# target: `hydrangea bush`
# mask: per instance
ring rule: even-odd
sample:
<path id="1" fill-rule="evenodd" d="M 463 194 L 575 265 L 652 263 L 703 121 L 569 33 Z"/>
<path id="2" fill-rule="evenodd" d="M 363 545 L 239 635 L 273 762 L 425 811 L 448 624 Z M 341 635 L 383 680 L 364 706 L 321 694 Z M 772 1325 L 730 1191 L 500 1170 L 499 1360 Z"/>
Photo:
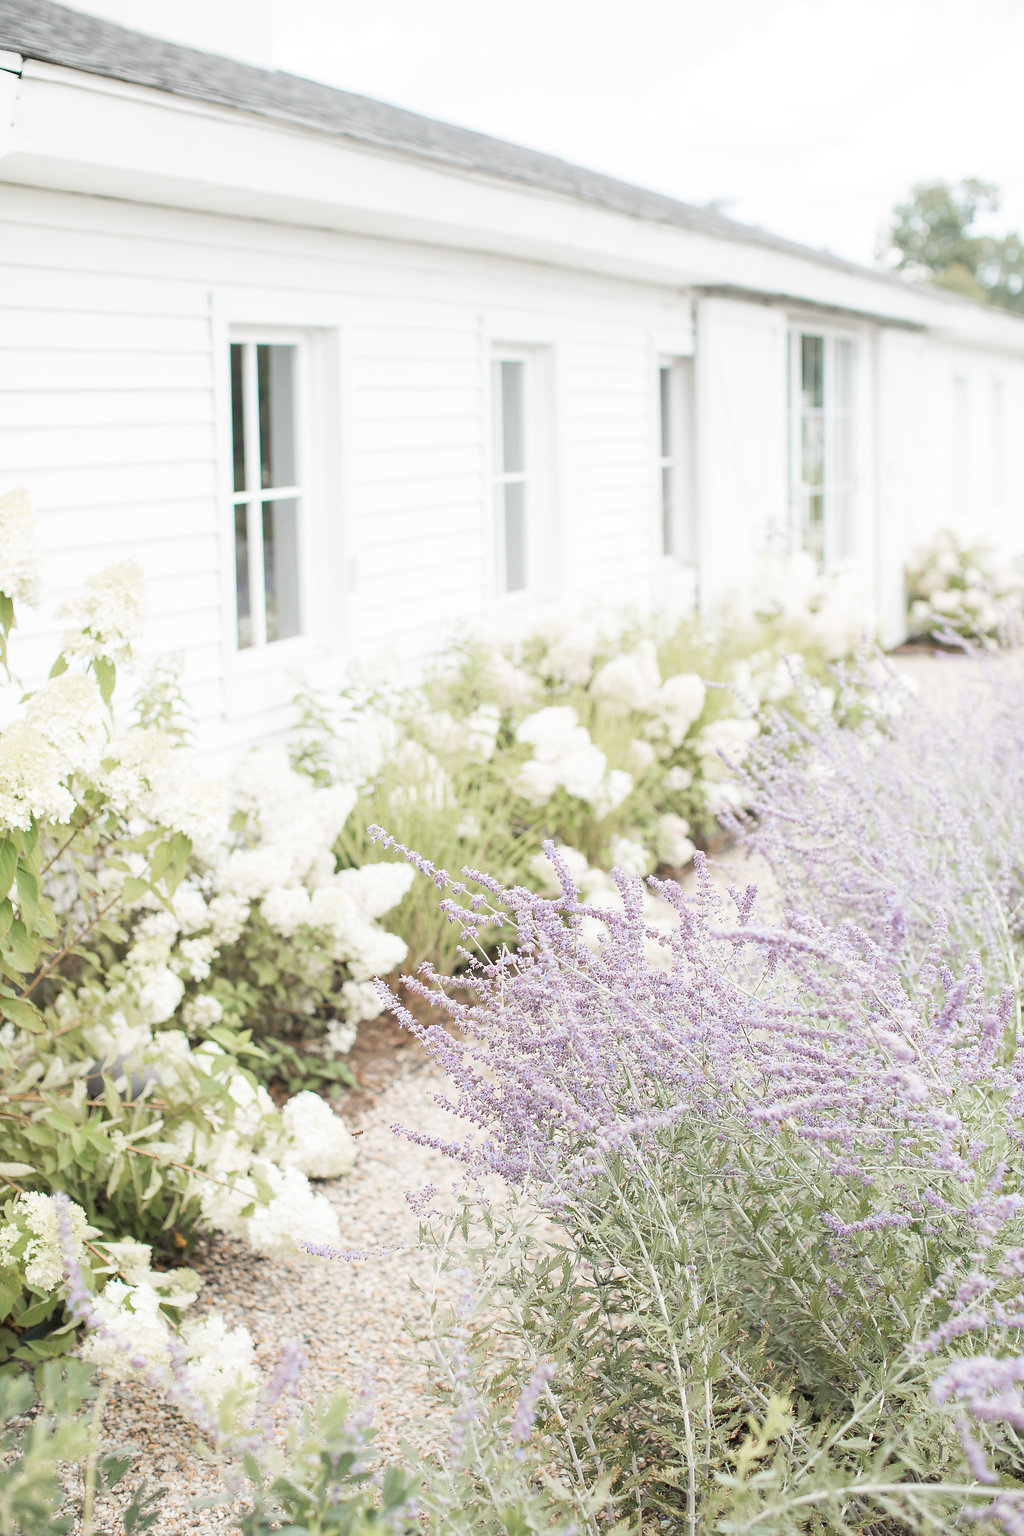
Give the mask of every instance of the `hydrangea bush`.
<path id="1" fill-rule="evenodd" d="M 406 891 L 412 872 L 399 863 L 338 871 L 331 850 L 356 797 L 342 787 L 319 788 L 271 753 L 253 755 L 228 783 L 204 778 L 186 752 L 159 690 L 145 698 L 137 718 L 115 711 L 116 667 L 130 656 L 145 613 L 141 574 L 130 561 L 91 578 L 64 610 L 67 631 L 49 680 L 24 695 L 9 673 L 0 706 L 0 1128 L 0 1359 L 30 1364 L 67 1347 L 50 1195 L 59 1189 L 73 1199 L 84 1268 L 109 1305 L 150 1332 L 193 1299 L 198 1282 L 178 1270 L 169 1280 L 150 1268 L 188 1254 L 201 1230 L 219 1229 L 274 1257 L 300 1255 L 302 1240 L 338 1241 L 337 1218 L 308 1180 L 345 1174 L 354 1161 L 354 1143 L 339 1116 L 315 1093 L 300 1093 L 279 1110 L 251 1068 L 267 1068 L 261 1039 L 300 1038 L 315 1018 L 343 1044 L 352 1020 L 380 1010 L 366 983 L 402 961 L 406 945 L 377 921 Z M 16 493 L 0 499 L 0 635 L 5 659 L 17 603 L 39 598 L 38 559 L 28 498 Z"/>
<path id="2" fill-rule="evenodd" d="M 1020 642 L 1024 612 L 1024 574 L 985 545 L 966 545 L 950 530 L 943 530 L 928 544 L 917 551 L 907 566 L 906 579 L 909 630 L 912 636 L 965 641 L 986 647 L 1014 645 Z"/>
<path id="3" fill-rule="evenodd" d="M 764 568 L 755 593 L 737 593 L 714 621 L 649 622 L 571 618 L 555 612 L 524 638 L 511 640 L 492 635 L 453 645 L 415 687 L 354 687 L 336 703 L 305 697 L 295 760 L 321 784 L 357 784 L 360 800 L 337 845 L 340 857 L 358 866 L 374 855 L 370 826 L 379 825 L 448 868 L 470 865 L 543 892 L 552 877 L 540 845 L 549 837 L 559 843 L 593 902 L 617 905 L 618 893 L 608 873 L 616 864 L 638 874 L 682 870 L 698 845 L 717 834 L 717 817 L 741 800 L 736 771 L 759 730 L 758 715 L 764 704 L 797 699 L 797 677 L 824 678 L 830 660 L 849 653 L 862 640 L 863 608 L 844 578 L 820 578 L 800 559 Z M 395 922 L 415 953 L 449 966 L 456 959 L 450 931 L 421 885 L 398 908 Z"/>

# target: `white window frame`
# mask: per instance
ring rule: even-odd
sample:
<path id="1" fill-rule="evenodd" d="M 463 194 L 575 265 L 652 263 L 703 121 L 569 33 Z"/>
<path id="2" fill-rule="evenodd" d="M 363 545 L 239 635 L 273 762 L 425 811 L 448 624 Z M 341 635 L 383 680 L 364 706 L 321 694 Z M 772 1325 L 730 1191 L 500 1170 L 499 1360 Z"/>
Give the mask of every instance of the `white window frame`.
<path id="1" fill-rule="evenodd" d="M 860 385 L 864 361 L 864 338 L 855 330 L 821 324 L 811 317 L 791 319 L 789 335 L 789 378 L 788 383 L 790 527 L 791 548 L 812 553 L 805 542 L 806 506 L 811 496 L 803 477 L 803 428 L 806 412 L 802 396 L 802 341 L 806 336 L 823 340 L 823 403 L 821 408 L 823 451 L 823 475 L 820 494 L 823 503 L 821 567 L 826 570 L 863 554 L 861 518 L 862 484 L 861 468 L 863 405 Z M 837 388 L 836 343 L 847 343 L 852 348 L 848 406 L 840 407 L 836 401 Z M 833 473 L 840 422 L 845 416 L 850 422 L 848 477 L 840 481 Z M 849 497 L 845 527 L 839 525 L 843 492 Z"/>
<path id="2" fill-rule="evenodd" d="M 308 434 L 303 430 L 309 416 L 308 361 L 306 339 L 297 332 L 271 334 L 260 329 L 232 328 L 229 346 L 242 346 L 243 423 L 245 491 L 233 490 L 234 454 L 232 441 L 232 544 L 236 541 L 236 519 L 239 506 L 246 508 L 248 576 L 252 638 L 244 648 L 238 641 L 237 573 L 235 579 L 235 649 L 241 655 L 249 651 L 288 645 L 290 641 L 302 642 L 309 639 L 311 591 L 307 525 L 308 488 L 304 482 L 309 469 Z M 257 362 L 257 346 L 291 346 L 294 350 L 292 409 L 296 484 L 262 488 Z M 263 509 L 268 502 L 296 500 L 296 551 L 299 621 L 298 634 L 270 641 L 267 636 L 266 588 L 264 554 Z"/>
<path id="3" fill-rule="evenodd" d="M 545 528 L 550 504 L 549 489 L 548 446 L 543 428 L 543 402 L 547 385 L 547 346 L 492 341 L 489 348 L 488 375 L 488 498 L 493 590 L 502 606 L 512 607 L 532 603 L 545 592 L 549 576 L 550 554 Z M 503 468 L 503 398 L 500 385 L 501 363 L 519 363 L 523 369 L 523 469 L 509 472 Z M 512 482 L 523 485 L 525 586 L 510 590 L 507 585 L 505 504 L 504 487 Z"/>
<path id="4" fill-rule="evenodd" d="M 657 545 L 661 558 L 678 565 L 693 566 L 696 562 L 696 532 L 694 524 L 693 360 L 691 356 L 661 356 L 657 358 L 656 419 L 657 445 Z M 665 416 L 662 391 L 665 374 L 668 381 L 668 453 L 665 442 Z M 666 470 L 669 475 L 669 496 L 667 507 L 664 491 Z"/>

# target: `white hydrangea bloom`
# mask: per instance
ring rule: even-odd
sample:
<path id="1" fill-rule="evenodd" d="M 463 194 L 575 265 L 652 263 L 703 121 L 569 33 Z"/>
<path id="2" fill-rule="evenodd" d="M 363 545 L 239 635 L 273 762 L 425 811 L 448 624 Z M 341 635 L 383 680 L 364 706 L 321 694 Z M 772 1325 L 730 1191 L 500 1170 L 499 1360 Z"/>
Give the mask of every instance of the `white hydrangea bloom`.
<path id="1" fill-rule="evenodd" d="M 629 761 L 636 772 L 641 773 L 651 766 L 657 759 L 657 752 L 654 746 L 648 741 L 638 738 L 632 741 L 629 750 Z"/>
<path id="2" fill-rule="evenodd" d="M 633 651 L 609 661 L 594 676 L 590 690 L 594 698 L 607 707 L 620 711 L 646 712 L 652 708 L 661 685 L 656 649 L 652 640 L 643 640 Z"/>
<path id="3" fill-rule="evenodd" d="M 317 1093 L 303 1091 L 291 1097 L 281 1111 L 282 1132 L 279 1160 L 285 1167 L 297 1169 L 308 1177 L 318 1179 L 338 1178 L 349 1172 L 356 1160 L 355 1141 L 342 1120 Z"/>
<path id="4" fill-rule="evenodd" d="M 545 651 L 540 664 L 540 670 L 544 676 L 559 682 L 584 685 L 590 680 L 593 670 L 594 655 L 599 639 L 596 625 L 590 621 L 565 615 L 556 610 L 540 625 L 536 627 L 534 634 L 545 642 Z"/>
<path id="5" fill-rule="evenodd" d="M 408 950 L 406 942 L 398 935 L 382 929 L 372 922 L 355 923 L 339 940 L 335 957 L 346 962 L 355 981 L 367 981 L 373 978 L 386 976 L 405 960 Z"/>
<path id="6" fill-rule="evenodd" d="M 728 764 L 723 760 L 723 754 L 730 764 L 739 764 L 745 756 L 753 740 L 760 733 L 756 720 L 727 717 L 712 722 L 704 727 L 696 743 L 696 747 L 702 758 L 705 778 L 724 780 L 729 770 Z"/>
<path id="7" fill-rule="evenodd" d="M 254 1169 L 272 1190 L 272 1198 L 268 1204 L 257 1204 L 251 1215 L 241 1214 L 256 1198 L 256 1190 L 250 1179 L 241 1179 L 231 1192 L 212 1185 L 200 1194 L 205 1217 L 212 1226 L 246 1242 L 258 1252 L 272 1259 L 285 1260 L 307 1257 L 300 1244 L 304 1242 L 334 1247 L 340 1243 L 339 1219 L 326 1198 L 311 1189 L 306 1177 L 295 1168 L 282 1169 L 270 1162 L 259 1162 Z"/>
<path id="8" fill-rule="evenodd" d="M 334 878 L 332 884 L 351 895 L 365 917 L 376 919 L 382 917 L 399 903 L 408 892 L 415 877 L 415 870 L 409 863 L 393 861 L 380 861 L 338 871 Z"/>
<path id="9" fill-rule="evenodd" d="M 60 781 L 61 767 L 53 747 L 37 729 L 26 721 L 18 720 L 0 734 L 0 827 L 27 830 L 34 816 L 40 822 L 67 823 L 74 811 L 75 801 Z"/>
<path id="10" fill-rule="evenodd" d="M 138 1374 L 131 1362 L 136 1359 L 154 1372 L 163 1373 L 170 1367 L 170 1332 L 168 1323 L 160 1308 L 160 1297 L 152 1285 L 145 1282 L 134 1285 L 112 1278 L 93 1303 L 98 1319 L 111 1331 L 108 1337 L 103 1331 L 89 1331 L 82 1347 L 82 1357 L 118 1379 L 129 1379 Z M 131 1353 L 127 1356 L 121 1342 L 128 1343 Z"/>
<path id="11" fill-rule="evenodd" d="M 634 783 L 632 775 L 623 769 L 610 769 L 595 792 L 589 799 L 598 817 L 607 816 L 621 805 L 632 791 Z"/>
<path id="12" fill-rule="evenodd" d="M 198 1033 L 202 1032 L 221 1022 L 223 1015 L 223 1007 L 215 997 L 209 994 L 199 994 L 188 1002 L 183 1010 L 183 1018 L 188 1028 Z M 167 1038 L 165 1033 L 162 1038 Z"/>
<path id="13" fill-rule="evenodd" d="M 0 1226 L 0 1265 L 20 1264 L 27 1283 L 36 1290 L 46 1292 L 55 1290 L 63 1281 L 64 1267 L 57 1227 L 57 1209 L 50 1196 L 40 1193 L 23 1193 L 17 1197 L 11 1220 Z M 80 1255 L 85 1240 L 96 1233 L 88 1223 L 84 1211 L 74 1202 L 68 1202 L 75 1255 Z M 20 1259 L 15 1259 L 12 1250 L 28 1234 Z"/>
<path id="14" fill-rule="evenodd" d="M 158 727 L 135 727 L 115 735 L 105 750 L 102 785 L 114 808 L 123 813 L 134 813 L 150 790 L 154 779 L 173 753 L 175 746 L 174 738 Z"/>
<path id="15" fill-rule="evenodd" d="M 113 1062 L 121 1058 L 128 1060 L 139 1058 L 152 1042 L 152 1031 L 148 1023 L 128 1024 L 125 1014 L 119 1009 L 115 1009 L 105 1019 L 87 1026 L 83 1032 L 84 1041 L 98 1062 Z"/>
<path id="16" fill-rule="evenodd" d="M 601 798 L 605 783 L 607 759 L 603 751 L 589 740 L 589 734 L 584 732 L 588 740 L 559 759 L 558 765 L 560 781 L 569 794 L 589 802 L 595 802 Z"/>
<path id="17" fill-rule="evenodd" d="M 355 1043 L 358 1036 L 357 1024 L 349 1020 L 331 1019 L 327 1025 L 325 1035 L 325 1044 L 328 1053 L 332 1055 L 346 1055 Z M 345 986 L 363 986 L 368 984 L 345 983 Z M 368 1013 L 363 1017 L 371 1017 Z"/>
<path id="18" fill-rule="evenodd" d="M 593 743 L 586 728 L 579 724 L 576 712 L 571 706 L 549 706 L 526 717 L 519 725 L 516 732 L 517 740 L 534 746 L 534 758 L 520 769 L 516 787 L 532 804 L 544 804 L 560 785 L 577 798 L 591 801 L 599 795 L 607 767 L 606 755 Z"/>
<path id="19" fill-rule="evenodd" d="M 627 874 L 646 875 L 652 869 L 654 861 L 649 851 L 641 841 L 625 836 L 616 836 L 610 840 L 610 856 L 612 865 L 622 868 Z"/>
<path id="20" fill-rule="evenodd" d="M 516 666 L 499 650 L 495 650 L 488 658 L 487 665 L 488 680 L 501 705 L 507 708 L 514 709 L 525 707 L 533 701 L 538 691 L 538 683 L 527 672 Z"/>
<path id="21" fill-rule="evenodd" d="M 23 488 L 0 494 L 0 590 L 14 601 L 34 605 L 40 601 L 42 593 L 42 565 L 36 537 L 37 528 L 35 515 L 30 496 Z"/>
<path id="22" fill-rule="evenodd" d="M 211 859 L 216 857 L 227 833 L 228 813 L 224 786 L 221 780 L 200 778 L 182 759 L 184 754 L 178 753 L 173 764 L 167 763 L 153 778 L 151 792 L 144 805 L 147 814 L 157 824 L 182 833 L 189 838 L 200 857 Z"/>
<path id="23" fill-rule="evenodd" d="M 496 705 L 485 703 L 472 712 L 463 723 L 461 727 L 466 745 L 470 751 L 484 760 L 490 761 L 494 753 L 501 721 L 501 711 Z"/>
<path id="24" fill-rule="evenodd" d="M 655 850 L 659 861 L 677 869 L 685 867 L 693 857 L 694 845 L 689 836 L 690 826 L 685 819 L 674 813 L 664 813 L 657 819 L 655 839 Z"/>
<path id="25" fill-rule="evenodd" d="M 692 771 L 679 765 L 675 765 L 666 771 L 664 778 L 665 787 L 673 792 L 683 792 L 693 784 L 693 775 Z"/>
<path id="26" fill-rule="evenodd" d="M 544 761 L 535 757 L 529 760 L 521 766 L 515 781 L 515 787 L 518 793 L 532 805 L 538 807 L 547 803 L 560 786 L 560 779 L 556 764 Z"/>
<path id="27" fill-rule="evenodd" d="M 62 651 L 89 661 L 101 657 L 119 659 L 127 655 L 140 636 L 146 612 L 144 575 L 137 561 L 130 559 L 111 566 L 88 578 L 81 592 L 62 606 L 59 614 L 73 625 L 62 638 Z"/>
<path id="28" fill-rule="evenodd" d="M 86 673 L 68 671 L 50 680 L 27 700 L 26 720 L 47 740 L 57 753 L 62 773 L 75 772 L 94 774 L 99 770 L 101 754 L 107 735 L 101 695 L 94 679 Z"/>
<path id="29" fill-rule="evenodd" d="M 706 688 L 701 678 L 695 674 L 683 674 L 672 675 L 661 685 L 652 703 L 654 718 L 653 724 L 660 735 L 674 748 L 679 747 L 690 729 L 702 713 L 706 697 Z"/>
<path id="30" fill-rule="evenodd" d="M 347 981 L 342 985 L 341 996 L 348 1025 L 356 1025 L 361 1022 L 379 1017 L 384 1008 L 373 981 Z M 355 1037 L 354 1032 L 345 1050 L 350 1049 Z"/>
<path id="31" fill-rule="evenodd" d="M 219 946 L 227 946 L 236 942 L 243 930 L 249 915 L 250 903 L 247 899 L 232 893 L 225 892 L 214 896 L 208 907 L 208 913 L 212 935 Z"/>
<path id="32" fill-rule="evenodd" d="M 209 925 L 209 918 L 206 901 L 201 891 L 187 882 L 183 882 L 176 891 L 171 901 L 178 927 L 183 934 L 190 934 L 198 932 Z"/>
<path id="33" fill-rule="evenodd" d="M 272 889 L 263 897 L 260 910 L 268 925 L 283 937 L 290 937 L 301 927 L 311 922 L 311 904 L 309 892 L 303 886 L 285 886 Z"/>
<path id="34" fill-rule="evenodd" d="M 138 1010 L 144 1021 L 152 1026 L 164 1023 L 172 1017 L 181 1003 L 184 993 L 184 982 L 168 965 L 142 967 L 133 974 Z"/>
<path id="35" fill-rule="evenodd" d="M 222 1403 L 228 1394 L 239 1395 L 241 1410 L 254 1397 L 261 1383 L 255 1360 L 254 1342 L 248 1330 L 241 1325 L 230 1328 L 220 1316 L 211 1314 L 205 1317 L 186 1321 L 179 1331 L 185 1351 L 188 1384 L 214 1416 L 218 1415 Z"/>
<path id="36" fill-rule="evenodd" d="M 368 709 L 361 712 L 357 719 L 340 722 L 329 739 L 329 748 L 333 770 L 339 780 L 344 784 L 362 787 L 377 779 L 387 764 L 392 761 L 400 740 L 400 731 L 395 721 L 382 712 Z"/>
<path id="37" fill-rule="evenodd" d="M 210 934 L 182 940 L 175 963 L 175 968 L 187 975 L 189 979 L 197 982 L 204 980 L 209 976 L 212 962 L 218 954 L 218 947 Z"/>

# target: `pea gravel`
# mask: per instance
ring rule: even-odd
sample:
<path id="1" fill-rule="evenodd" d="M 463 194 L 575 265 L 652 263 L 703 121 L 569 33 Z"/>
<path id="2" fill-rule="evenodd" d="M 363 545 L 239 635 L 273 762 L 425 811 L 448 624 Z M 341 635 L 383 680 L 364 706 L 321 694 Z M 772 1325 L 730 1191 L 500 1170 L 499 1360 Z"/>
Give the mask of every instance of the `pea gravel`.
<path id="1" fill-rule="evenodd" d="M 257 1257 L 244 1245 L 216 1234 L 205 1240 L 191 1261 L 205 1282 L 191 1315 L 214 1308 L 230 1326 L 243 1324 L 254 1337 L 258 1362 L 269 1372 L 284 1342 L 297 1338 L 308 1361 L 298 1391 L 303 1403 L 343 1387 L 355 1397 L 373 1375 L 375 1461 L 400 1458 L 402 1441 L 421 1454 L 444 1450 L 449 1431 L 445 1410 L 435 1400 L 429 1386 L 427 1334 L 435 1275 L 431 1253 L 418 1249 L 418 1219 L 405 1196 L 432 1183 L 439 1192 L 431 1204 L 442 1206 L 458 1172 L 446 1156 L 393 1134 L 395 1123 L 450 1140 L 464 1129 L 434 1100 L 442 1081 L 423 1049 L 386 1017 L 363 1026 L 351 1058 L 361 1089 L 343 1095 L 335 1106 L 358 1137 L 359 1160 L 346 1178 L 317 1185 L 338 1212 L 343 1244 L 358 1249 L 385 1246 L 388 1255 L 351 1263 L 315 1260 L 287 1263 Z M 135 1382 L 113 1387 L 103 1417 L 102 1449 L 124 1448 L 136 1456 L 121 1490 L 98 1502 L 101 1530 L 140 1480 L 167 1490 L 153 1536 L 174 1536 L 180 1532 L 228 1532 L 244 1498 L 222 1508 L 193 1508 L 194 1501 L 217 1495 L 224 1485 L 216 1465 L 195 1455 L 195 1432 L 155 1391 Z M 712 860 L 712 875 L 719 888 L 756 879 L 764 887 L 766 870 L 735 849 Z"/>

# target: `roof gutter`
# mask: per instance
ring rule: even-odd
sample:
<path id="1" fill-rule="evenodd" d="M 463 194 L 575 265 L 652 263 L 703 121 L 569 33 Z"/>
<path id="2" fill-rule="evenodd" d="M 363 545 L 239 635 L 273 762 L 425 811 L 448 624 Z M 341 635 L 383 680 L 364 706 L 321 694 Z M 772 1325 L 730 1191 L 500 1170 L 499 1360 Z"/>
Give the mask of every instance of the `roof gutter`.
<path id="1" fill-rule="evenodd" d="M 743 302 L 808 311 L 818 315 L 849 320 L 867 321 L 890 328 L 919 333 L 926 331 L 929 327 L 923 322 L 847 306 L 825 303 L 799 295 L 748 288 L 741 285 L 719 285 L 696 285 L 692 291 L 699 297 L 733 299 Z"/>

